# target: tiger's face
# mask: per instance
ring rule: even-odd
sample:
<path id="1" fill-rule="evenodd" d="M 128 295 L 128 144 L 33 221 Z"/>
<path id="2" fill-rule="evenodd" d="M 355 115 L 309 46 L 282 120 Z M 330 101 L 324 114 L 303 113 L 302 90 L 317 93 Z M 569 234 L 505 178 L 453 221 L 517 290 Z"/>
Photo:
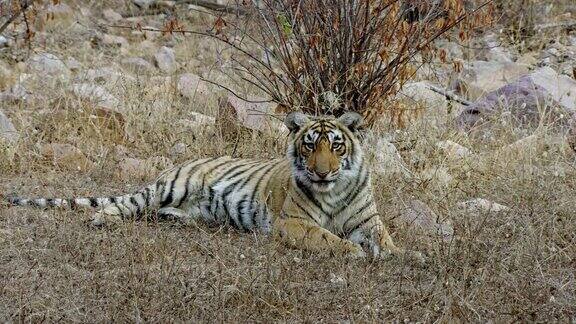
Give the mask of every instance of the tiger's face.
<path id="1" fill-rule="evenodd" d="M 362 152 L 355 132 L 362 122 L 362 117 L 356 113 L 349 112 L 336 119 L 327 117 L 311 118 L 301 113 L 292 113 L 287 116 L 285 122 L 291 133 L 291 140 L 288 147 L 288 158 L 290 159 L 297 182 L 317 192 L 326 192 L 332 190 L 339 184 L 344 184 L 348 178 L 352 177 L 356 174 L 362 158 Z"/>

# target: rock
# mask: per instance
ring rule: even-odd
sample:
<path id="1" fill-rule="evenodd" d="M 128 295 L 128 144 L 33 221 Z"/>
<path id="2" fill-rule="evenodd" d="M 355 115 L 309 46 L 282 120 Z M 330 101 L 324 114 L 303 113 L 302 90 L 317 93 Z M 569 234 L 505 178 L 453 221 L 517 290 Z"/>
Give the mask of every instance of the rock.
<path id="1" fill-rule="evenodd" d="M 135 81 L 135 78 L 119 71 L 111 67 L 102 67 L 104 68 L 90 69 L 79 73 L 75 79 L 74 77 L 74 82 L 87 83 L 112 84 L 116 84 L 124 80 L 132 82 Z"/>
<path id="2" fill-rule="evenodd" d="M 287 128 L 282 121 L 273 118 L 277 104 L 269 102 L 265 102 L 260 98 L 251 98 L 252 102 L 248 102 L 230 95 L 226 100 L 221 100 L 219 108 L 219 115 L 217 121 L 221 126 L 223 130 L 233 130 L 233 125 L 240 125 L 248 129 L 259 131 L 275 136 L 283 136 L 289 133 Z"/>
<path id="3" fill-rule="evenodd" d="M 439 141 L 441 142 L 436 143 L 436 146 L 444 151 L 448 158 L 455 159 L 460 159 L 468 157 L 472 155 L 472 151 L 466 147 L 454 142 L 449 140 Z"/>
<path id="4" fill-rule="evenodd" d="M 69 144 L 52 143 L 43 146 L 39 152 L 47 159 L 51 160 L 54 166 L 71 171 L 88 171 L 92 166 L 92 162 L 77 148 Z"/>
<path id="5" fill-rule="evenodd" d="M 65 64 L 68 68 L 70 70 L 74 72 L 75 72 L 79 71 L 82 67 L 81 63 L 78 61 L 73 57 L 68 57 L 65 63 Z"/>
<path id="6" fill-rule="evenodd" d="M 177 89 L 180 94 L 185 97 L 189 99 L 193 99 L 197 94 L 204 95 L 208 95 L 209 91 L 206 83 L 201 81 L 199 76 L 191 73 L 184 73 L 179 76 L 177 83 Z"/>
<path id="7" fill-rule="evenodd" d="M 176 143 L 170 150 L 170 155 L 173 156 L 177 156 L 182 155 L 186 152 L 187 146 L 185 143 L 179 142 L 180 143 Z"/>
<path id="8" fill-rule="evenodd" d="M 331 272 L 329 276 L 330 283 L 336 286 L 340 287 L 345 286 L 347 285 L 347 281 L 346 279 Z"/>
<path id="9" fill-rule="evenodd" d="M 148 180 L 158 175 L 158 173 L 169 168 L 173 167 L 172 162 L 167 158 L 159 156 L 155 156 L 146 160 L 142 160 L 133 158 L 124 158 L 119 164 L 119 170 L 116 175 L 121 179 L 133 181 L 138 180 Z"/>
<path id="10" fill-rule="evenodd" d="M 4 142 L 10 145 L 14 144 L 19 140 L 20 136 L 19 132 L 16 129 L 8 117 L 0 110 L 0 142 Z"/>
<path id="11" fill-rule="evenodd" d="M 445 96 L 438 93 L 430 89 L 431 85 L 426 81 L 421 81 L 419 82 L 409 83 L 405 84 L 400 93 L 398 99 L 403 100 L 407 97 L 410 105 L 413 106 L 414 103 L 419 104 L 422 109 L 422 116 L 438 125 L 444 124 L 453 118 L 449 112 L 449 103 Z M 461 109 L 461 105 L 453 101 L 451 109 L 457 112 Z"/>
<path id="12" fill-rule="evenodd" d="M 509 63 L 513 62 L 513 56 L 507 48 L 500 46 L 501 44 L 496 35 L 492 34 L 489 34 L 484 37 L 484 47 L 486 50 L 479 54 L 479 58 L 488 61 L 500 62 Z"/>
<path id="13" fill-rule="evenodd" d="M 171 74 L 175 72 L 177 68 L 177 65 L 174 50 L 163 45 L 158 51 L 155 55 L 154 55 L 157 67 L 163 72 L 167 74 Z"/>
<path id="14" fill-rule="evenodd" d="M 36 74 L 43 79 L 50 78 L 57 78 L 61 79 L 68 80 L 70 76 L 70 71 L 61 59 L 54 55 L 49 53 L 41 53 L 33 56 L 27 61 L 27 68 L 30 73 Z"/>
<path id="15" fill-rule="evenodd" d="M 128 57 L 130 58 L 125 58 L 121 60 L 121 65 L 126 69 L 134 73 L 139 74 L 146 74 L 154 72 L 155 68 L 151 63 L 144 59 L 140 57 Z"/>
<path id="16" fill-rule="evenodd" d="M 116 23 L 122 20 L 124 18 L 120 14 L 113 10 L 108 8 L 108 9 L 103 10 L 103 15 L 106 20 L 111 23 Z"/>
<path id="17" fill-rule="evenodd" d="M 126 47 L 128 46 L 128 42 L 124 37 L 120 36 L 113 35 L 107 34 L 103 34 L 101 35 L 100 36 L 100 41 L 101 41 L 103 45 L 111 46 Z"/>
<path id="18" fill-rule="evenodd" d="M 395 175 L 400 175 L 409 178 L 413 175 L 406 165 L 403 159 L 394 145 L 387 138 L 380 136 L 375 133 L 367 133 L 363 142 L 366 153 L 366 157 L 372 167 L 372 171 L 379 176 L 388 177 Z"/>
<path id="19" fill-rule="evenodd" d="M 149 7 L 157 2 L 157 0 L 133 0 L 132 3 L 142 10 L 147 10 Z"/>
<path id="20" fill-rule="evenodd" d="M 568 77 L 559 75 L 551 69 L 545 67 L 487 94 L 465 109 L 458 117 L 456 123 L 461 130 L 469 130 L 496 117 L 500 117 L 501 113 L 508 112 L 516 123 L 527 125 L 538 125 L 542 116 L 542 112 L 545 112 L 547 117 L 557 122 L 565 122 L 570 116 L 576 112 L 576 82 Z M 563 109 L 557 114 L 550 114 L 550 110 L 545 109 L 550 102 L 558 105 Z"/>
<path id="21" fill-rule="evenodd" d="M 79 98 L 90 102 L 97 106 L 113 110 L 121 110 L 120 103 L 118 99 L 117 99 L 104 88 L 100 86 L 88 83 L 83 83 L 79 84 L 76 84 L 71 87 L 72 92 L 75 96 Z"/>
<path id="22" fill-rule="evenodd" d="M 453 176 L 450 173 L 447 167 L 443 166 L 432 166 L 426 168 L 417 174 L 419 180 L 430 183 L 434 187 L 444 189 L 449 187 L 453 180 Z"/>
<path id="23" fill-rule="evenodd" d="M 29 96 L 29 92 L 20 84 L 18 83 L 11 87 L 7 90 L 3 92 L 0 92 L 0 102 L 8 102 L 15 103 L 23 101 L 26 101 Z"/>
<path id="24" fill-rule="evenodd" d="M 568 76 L 558 74 L 552 69 L 548 67 L 544 67 L 537 70 L 530 74 L 530 77 L 533 83 L 542 88 L 547 92 L 548 96 L 558 103 L 568 111 L 572 113 L 576 113 L 576 81 Z"/>
<path id="25" fill-rule="evenodd" d="M 157 51 L 157 44 L 154 42 L 150 40 L 143 40 L 143 41 L 135 45 L 137 52 L 141 55 L 152 55 L 156 53 Z"/>
<path id="26" fill-rule="evenodd" d="M 7 38 L 1 35 L 0 36 L 0 48 L 8 47 L 9 46 L 9 42 Z"/>
<path id="27" fill-rule="evenodd" d="M 417 200 L 412 200 L 405 205 L 401 210 L 398 216 L 393 221 L 399 226 L 407 227 L 428 236 L 435 237 L 440 237 L 444 242 L 448 242 L 452 240 L 454 235 L 454 230 L 452 224 L 448 219 L 442 221 L 430 207 L 421 201 Z"/>
<path id="28" fill-rule="evenodd" d="M 509 62 L 498 62 L 474 61 L 465 65 L 464 69 L 455 83 L 455 87 L 459 94 L 468 96 L 471 99 L 476 99 L 509 83 L 528 73 L 528 66 Z"/>
<path id="29" fill-rule="evenodd" d="M 195 129 L 202 129 L 208 127 L 214 126 L 216 123 L 216 118 L 199 113 L 195 112 L 190 112 L 191 118 L 187 119 L 179 119 L 178 124 L 186 128 Z"/>
<path id="30" fill-rule="evenodd" d="M 457 206 L 469 212 L 474 213 L 493 213 L 505 211 L 509 210 L 509 207 L 481 198 L 477 198 L 458 203 Z"/>
<path id="31" fill-rule="evenodd" d="M 437 47 L 443 49 L 447 54 L 447 58 L 450 59 L 461 59 L 464 57 L 464 53 L 462 49 L 463 47 L 462 45 L 455 42 L 447 41 L 443 40 L 439 40 L 437 43 Z"/>

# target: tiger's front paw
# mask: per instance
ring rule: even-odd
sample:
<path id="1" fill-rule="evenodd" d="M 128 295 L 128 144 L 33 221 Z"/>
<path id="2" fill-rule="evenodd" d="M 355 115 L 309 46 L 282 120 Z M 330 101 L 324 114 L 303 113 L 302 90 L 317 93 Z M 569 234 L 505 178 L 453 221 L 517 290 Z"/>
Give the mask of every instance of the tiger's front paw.
<path id="1" fill-rule="evenodd" d="M 352 258 L 363 258 L 367 257 L 367 254 L 362 247 L 358 244 L 351 243 L 346 246 L 346 256 Z"/>

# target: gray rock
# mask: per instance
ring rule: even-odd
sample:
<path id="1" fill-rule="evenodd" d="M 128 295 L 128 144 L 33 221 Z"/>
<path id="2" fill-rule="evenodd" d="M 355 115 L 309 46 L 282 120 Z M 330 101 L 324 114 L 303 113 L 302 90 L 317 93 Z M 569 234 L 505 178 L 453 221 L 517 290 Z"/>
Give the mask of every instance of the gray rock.
<path id="1" fill-rule="evenodd" d="M 9 42 L 7 38 L 1 35 L 0 36 L 0 48 L 7 47 L 9 46 Z"/>
<path id="2" fill-rule="evenodd" d="M 252 102 L 248 102 L 231 95 L 222 101 L 219 108 L 219 113 L 217 122 L 223 127 L 229 129 L 233 129 L 235 125 L 240 125 L 248 129 L 255 130 L 275 136 L 282 136 L 288 134 L 288 130 L 282 121 L 273 117 L 276 115 L 275 110 L 278 104 L 271 102 L 266 102 L 261 98 L 251 98 Z"/>
<path id="3" fill-rule="evenodd" d="M 128 57 L 130 58 L 125 58 L 121 60 L 121 65 L 126 69 L 130 71 L 138 74 L 147 73 L 152 73 L 155 69 L 155 68 L 151 63 L 144 59 L 139 57 Z"/>
<path id="4" fill-rule="evenodd" d="M 520 77 L 528 73 L 528 66 L 520 64 L 508 62 L 498 62 L 474 61 L 465 65 L 464 69 L 457 79 L 453 81 L 453 85 L 460 94 L 472 99 L 476 99 L 507 84 L 516 80 Z"/>
<path id="5" fill-rule="evenodd" d="M 1 111 L 0 112 L 0 141 L 2 140 L 9 144 L 14 144 L 19 140 L 20 136 L 19 132 L 16 129 L 12 123 L 5 114 Z"/>
<path id="6" fill-rule="evenodd" d="M 525 76 L 494 91 L 481 98 L 463 111 L 457 119 L 457 126 L 463 130 L 469 130 L 476 126 L 482 125 L 506 111 L 512 117 L 513 121 L 522 125 L 536 125 L 540 120 L 543 111 L 550 112 L 544 109 L 551 103 L 562 107 L 558 116 L 548 114 L 552 119 L 565 124 L 567 119 L 576 112 L 576 82 L 568 77 L 559 75 L 550 68 L 545 67 Z"/>
<path id="7" fill-rule="evenodd" d="M 175 55 L 174 50 L 168 47 L 162 46 L 154 56 L 155 58 L 156 64 L 161 71 L 167 74 L 171 74 L 175 72 L 177 68 L 177 64 Z"/>
<path id="8" fill-rule="evenodd" d="M 447 157 L 451 159 L 462 159 L 468 157 L 472 155 L 472 151 L 468 148 L 449 140 L 441 141 L 437 143 L 436 142 L 436 146 L 444 151 Z"/>
<path id="9" fill-rule="evenodd" d="M 48 53 L 41 53 L 33 56 L 27 61 L 27 65 L 28 69 L 31 73 L 35 73 L 39 75 L 39 77 L 46 78 L 59 78 L 68 79 L 70 76 L 70 71 L 62 60 L 55 55 Z"/>
<path id="10" fill-rule="evenodd" d="M 102 11 L 104 18 L 108 21 L 112 23 L 115 23 L 120 21 L 123 19 L 122 15 L 111 9 L 106 9 Z"/>
<path id="11" fill-rule="evenodd" d="M 510 209 L 506 206 L 502 205 L 483 198 L 477 198 L 466 201 L 460 202 L 456 205 L 460 208 L 468 212 L 473 213 L 493 213 L 506 211 Z"/>
<path id="12" fill-rule="evenodd" d="M 208 95 L 209 91 L 207 86 L 205 82 L 201 81 L 200 77 L 194 74 L 190 73 L 185 73 L 180 75 L 177 82 L 177 88 L 180 94 L 186 98 L 193 99 L 197 94 L 202 95 Z"/>
<path id="13" fill-rule="evenodd" d="M 115 84 L 119 82 L 124 80 L 129 81 L 136 81 L 133 77 L 119 71 L 114 68 L 110 67 L 104 67 L 102 68 L 90 69 L 79 73 L 74 80 L 74 82 L 88 83 L 109 84 Z"/>
<path id="14" fill-rule="evenodd" d="M 120 101 L 111 94 L 104 88 L 100 86 L 88 83 L 82 83 L 80 84 L 76 84 L 71 87 L 71 90 L 74 95 L 79 98 L 90 102 L 97 106 L 102 107 L 113 110 L 119 110 L 120 106 Z"/>
<path id="15" fill-rule="evenodd" d="M 448 242 L 452 240 L 454 235 L 454 230 L 450 221 L 448 220 L 441 220 L 431 208 L 423 202 L 418 200 L 413 200 L 408 202 L 400 212 L 398 217 L 394 218 L 394 222 L 400 226 L 408 227 L 423 232 L 423 234 L 433 237 L 440 237 L 443 241 Z"/>
<path id="16" fill-rule="evenodd" d="M 121 36 L 114 35 L 108 34 L 101 34 L 103 35 L 99 35 L 99 39 L 103 45 L 112 46 L 123 47 L 127 47 L 128 43 L 127 39 Z"/>
<path id="17" fill-rule="evenodd" d="M 29 93 L 22 85 L 18 83 L 11 87 L 7 90 L 3 92 L 0 92 L 0 102 L 10 102 L 14 103 L 27 100 L 30 94 Z"/>
<path id="18" fill-rule="evenodd" d="M 386 177 L 396 175 L 400 175 L 407 178 L 412 177 L 412 174 L 406 165 L 403 159 L 394 145 L 386 137 L 380 136 L 371 132 L 366 134 L 363 143 L 366 153 L 366 157 L 372 166 L 373 172 L 378 175 Z"/>

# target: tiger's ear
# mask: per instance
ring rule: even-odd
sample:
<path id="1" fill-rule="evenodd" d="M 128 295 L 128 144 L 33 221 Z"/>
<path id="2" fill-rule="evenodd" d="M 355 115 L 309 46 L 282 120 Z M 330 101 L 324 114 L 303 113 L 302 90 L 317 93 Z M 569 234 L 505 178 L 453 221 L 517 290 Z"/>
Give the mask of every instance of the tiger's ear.
<path id="1" fill-rule="evenodd" d="M 362 115 L 359 114 L 355 112 L 346 112 L 341 116 L 337 119 L 340 123 L 350 129 L 350 131 L 355 132 L 359 130 L 362 125 L 364 120 L 362 116 Z"/>
<path id="2" fill-rule="evenodd" d="M 284 122 L 285 124 L 291 132 L 295 133 L 303 126 L 311 120 L 304 114 L 299 112 L 292 112 L 287 115 Z"/>

